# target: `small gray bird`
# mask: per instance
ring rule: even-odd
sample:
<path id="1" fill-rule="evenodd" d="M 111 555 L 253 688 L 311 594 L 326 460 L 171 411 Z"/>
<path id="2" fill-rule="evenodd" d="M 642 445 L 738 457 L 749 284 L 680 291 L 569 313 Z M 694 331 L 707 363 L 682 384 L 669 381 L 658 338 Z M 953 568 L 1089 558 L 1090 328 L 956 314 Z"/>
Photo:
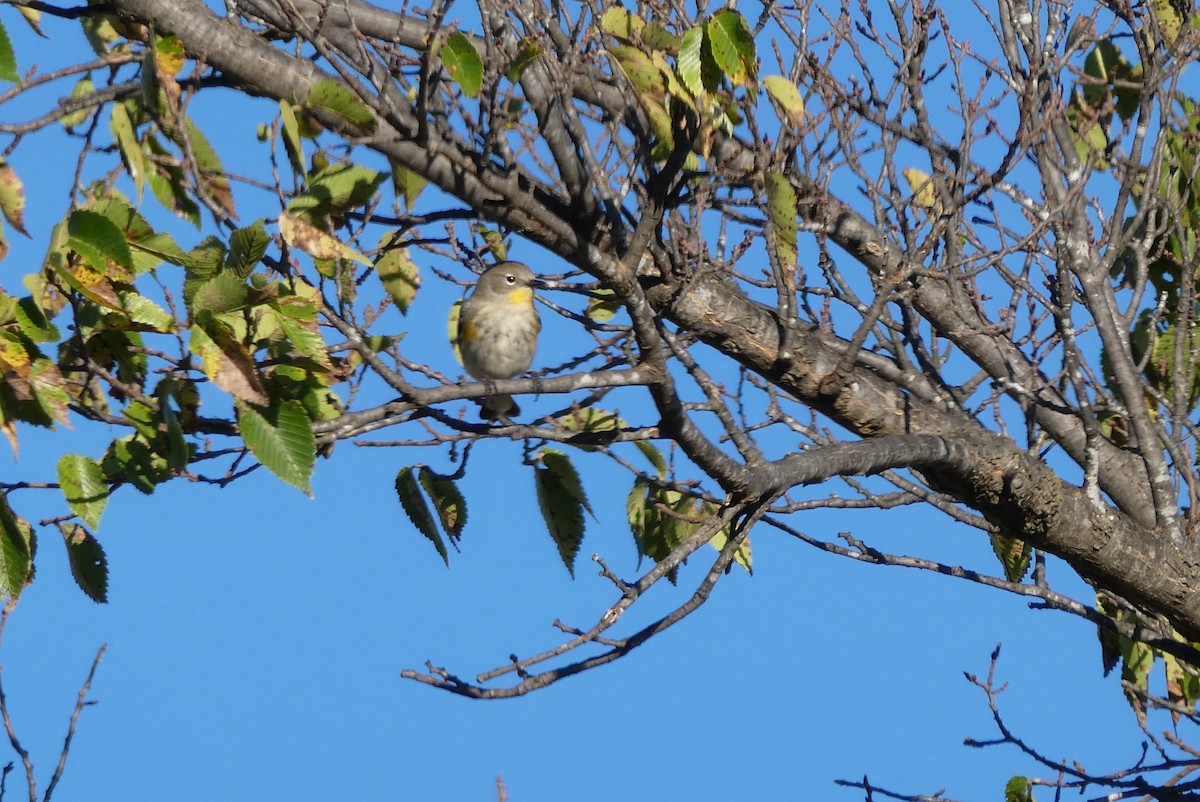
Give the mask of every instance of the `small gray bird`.
<path id="1" fill-rule="evenodd" d="M 536 349 L 540 320 L 534 301 L 533 289 L 541 283 L 528 267 L 518 262 L 506 261 L 492 266 L 481 274 L 471 294 L 462 304 L 458 322 L 457 340 L 464 367 L 469 375 L 481 381 L 515 378 L 529 371 Z M 506 419 L 520 414 L 520 408 L 509 394 L 498 394 L 483 398 L 480 416 L 485 419 Z"/>

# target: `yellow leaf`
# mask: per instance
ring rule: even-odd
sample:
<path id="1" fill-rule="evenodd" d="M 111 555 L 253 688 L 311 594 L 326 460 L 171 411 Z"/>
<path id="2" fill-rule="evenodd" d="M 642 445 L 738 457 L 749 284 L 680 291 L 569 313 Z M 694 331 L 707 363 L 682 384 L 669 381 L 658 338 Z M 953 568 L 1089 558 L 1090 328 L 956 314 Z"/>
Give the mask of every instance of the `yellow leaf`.
<path id="1" fill-rule="evenodd" d="M 343 243 L 334 236 L 311 225 L 289 212 L 282 212 L 279 219 L 280 232 L 289 246 L 297 248 L 317 259 L 334 259 L 338 258 L 349 259 L 370 266 L 371 262 L 364 256 Z"/>
<path id="2" fill-rule="evenodd" d="M 933 183 L 930 175 L 916 168 L 908 167 L 901 170 L 904 178 L 913 194 L 912 198 L 914 203 L 921 207 L 932 210 L 937 207 L 936 197 L 934 192 Z"/>

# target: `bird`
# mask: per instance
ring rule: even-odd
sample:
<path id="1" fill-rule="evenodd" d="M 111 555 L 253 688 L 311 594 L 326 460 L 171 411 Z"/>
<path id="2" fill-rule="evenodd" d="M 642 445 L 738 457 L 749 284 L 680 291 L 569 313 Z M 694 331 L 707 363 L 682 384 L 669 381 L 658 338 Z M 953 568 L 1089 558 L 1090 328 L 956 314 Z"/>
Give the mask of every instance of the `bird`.
<path id="1" fill-rule="evenodd" d="M 535 354 L 540 326 L 540 319 L 534 303 L 533 289 L 542 283 L 526 265 L 513 261 L 504 261 L 487 268 L 479 277 L 470 295 L 463 301 L 458 320 L 457 343 L 465 370 L 473 378 L 484 381 L 515 378 L 529 371 Z M 481 418 L 488 420 L 507 419 L 520 415 L 520 409 L 510 394 L 492 394 L 481 401 Z"/>

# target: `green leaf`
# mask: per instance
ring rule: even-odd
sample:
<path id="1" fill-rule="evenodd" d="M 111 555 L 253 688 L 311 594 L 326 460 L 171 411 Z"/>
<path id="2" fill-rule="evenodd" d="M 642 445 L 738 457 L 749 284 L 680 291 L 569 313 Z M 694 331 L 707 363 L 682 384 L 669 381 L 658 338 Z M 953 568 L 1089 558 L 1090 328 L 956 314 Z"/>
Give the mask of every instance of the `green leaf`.
<path id="1" fill-rule="evenodd" d="M 140 330 L 146 330 L 161 333 L 169 333 L 175 330 L 175 320 L 167 311 L 148 298 L 135 291 L 118 289 L 117 293 L 130 320 Z"/>
<path id="2" fill-rule="evenodd" d="M 375 268 L 381 282 L 401 313 L 406 314 L 411 305 L 420 286 L 421 282 L 416 263 L 409 257 L 407 248 L 396 244 L 400 241 L 400 231 L 386 233 L 381 239 L 378 246 L 378 255 L 375 261 Z"/>
<path id="3" fill-rule="evenodd" d="M 391 164 L 391 174 L 394 190 L 397 196 L 404 199 L 406 208 L 411 210 L 421 192 L 428 184 L 427 179 L 410 169 L 394 161 Z"/>
<path id="4" fill-rule="evenodd" d="M 622 307 L 621 303 L 612 290 L 602 288 L 594 291 L 588 301 L 584 315 L 598 323 L 606 323 L 612 320 Z"/>
<path id="5" fill-rule="evenodd" d="M 763 83 L 768 95 L 775 104 L 782 122 L 798 127 L 803 123 L 805 110 L 804 102 L 796 85 L 788 79 L 779 75 L 772 75 L 764 79 Z"/>
<path id="6" fill-rule="evenodd" d="M 466 97 L 476 97 L 482 90 L 483 62 L 470 38 L 459 30 L 450 35 L 440 51 L 441 61 L 452 79 L 458 84 Z"/>
<path id="7" fill-rule="evenodd" d="M 190 118 L 185 121 L 185 129 L 188 143 L 200 173 L 199 180 L 209 196 L 226 210 L 230 217 L 236 217 L 234 201 L 229 179 L 225 172 L 223 165 L 216 152 L 197 125 Z"/>
<path id="8" fill-rule="evenodd" d="M 734 561 L 748 573 L 752 575 L 752 556 L 749 538 L 745 538 L 734 553 Z M 719 552 L 723 550 L 728 542 L 729 536 L 729 528 L 723 528 L 709 541 L 709 545 Z"/>
<path id="9" fill-rule="evenodd" d="M 694 96 L 700 96 L 702 92 L 716 87 L 707 87 L 703 81 L 702 56 L 704 37 L 704 29 L 700 27 L 695 27 L 688 30 L 682 38 L 676 63 L 678 76 L 683 83 Z"/>
<path id="10" fill-rule="evenodd" d="M 766 189 L 768 217 L 774 234 L 774 243 L 778 259 L 783 270 L 793 270 L 797 264 L 798 209 L 795 191 L 787 177 L 777 172 L 767 172 L 764 177 Z"/>
<path id="11" fill-rule="evenodd" d="M 86 121 L 93 112 L 93 108 L 85 106 L 67 114 L 59 118 L 59 123 L 68 129 L 76 127 Z M 76 100 L 91 95 L 95 89 L 94 84 L 89 74 L 78 80 L 68 96 L 68 100 Z"/>
<path id="12" fill-rule="evenodd" d="M 337 221 L 349 210 L 366 205 L 374 199 L 380 186 L 386 179 L 386 175 L 374 170 L 354 164 L 332 164 L 308 175 L 306 191 L 296 196 L 288 205 L 288 211 L 315 226 L 326 226 L 326 217 L 333 217 Z"/>
<path id="13" fill-rule="evenodd" d="M 635 44 L 640 38 L 640 34 L 647 24 L 642 18 L 619 5 L 614 5 L 604 12 L 600 19 L 600 26 L 601 30 L 627 44 Z"/>
<path id="14" fill-rule="evenodd" d="M 117 144 L 127 170 L 135 185 L 139 202 L 146 182 L 145 160 L 142 145 L 138 140 L 131 120 L 124 105 L 117 103 L 112 106 L 110 128 L 113 137 Z"/>
<path id="15" fill-rule="evenodd" d="M 301 175 L 305 174 L 305 157 L 298 122 L 293 105 L 285 99 L 279 101 L 281 125 L 284 145 L 290 162 L 296 174 Z"/>
<path id="16" fill-rule="evenodd" d="M 79 587 L 89 598 L 98 603 L 107 603 L 108 567 L 104 550 L 94 536 L 84 527 L 77 524 L 60 524 L 58 526 L 65 542 L 71 573 Z"/>
<path id="17" fill-rule="evenodd" d="M 130 484 L 141 493 L 148 495 L 154 492 L 155 487 L 171 477 L 168 462 L 152 445 L 157 433 L 155 429 L 148 438 L 139 434 L 131 435 L 114 441 L 106 452 L 101 463 L 106 476 L 111 482 L 122 481 Z"/>
<path id="18" fill-rule="evenodd" d="M 82 257 L 91 268 L 103 275 L 106 271 L 109 260 L 130 270 L 133 265 L 133 257 L 124 233 L 110 220 L 102 214 L 87 210 L 74 210 L 68 220 L 68 246 Z"/>
<path id="19" fill-rule="evenodd" d="M 510 64 L 505 77 L 513 83 L 517 83 L 526 69 L 542 55 L 542 49 L 535 40 L 529 38 L 522 40 L 520 49 Z"/>
<path id="20" fill-rule="evenodd" d="M 1000 534 L 990 534 L 989 538 L 994 552 L 1001 563 L 1007 581 L 1015 583 L 1020 582 L 1024 577 L 1030 566 L 1032 551 L 1030 544 L 1026 541 Z"/>
<path id="21" fill-rule="evenodd" d="M 8 503 L 7 494 L 0 497 L 0 593 L 17 597 L 33 577 L 33 553 L 36 547 L 36 539 L 31 526 L 13 513 Z"/>
<path id="22" fill-rule="evenodd" d="M 98 529 L 99 521 L 107 503 L 109 492 L 102 469 L 97 462 L 85 456 L 77 454 L 68 454 L 60 458 L 57 467 L 58 480 L 61 488 L 72 511 L 91 529 Z"/>
<path id="23" fill-rule="evenodd" d="M 0 79 L 14 83 L 21 83 L 14 51 L 6 28 L 0 22 Z"/>
<path id="24" fill-rule="evenodd" d="M 544 449 L 539 456 L 540 465 L 534 467 L 535 486 L 539 507 L 551 536 L 557 547 L 561 558 L 569 573 L 574 577 L 574 563 L 581 544 L 584 532 L 584 510 L 591 512 L 577 472 L 566 455 L 552 449 Z"/>
<path id="25" fill-rule="evenodd" d="M 314 111 L 323 111 L 335 116 L 360 133 L 372 133 L 378 124 L 370 108 L 347 86 L 334 80 L 322 80 L 314 83 L 305 98 L 304 105 Z"/>
<path id="26" fill-rule="evenodd" d="M 466 522 L 466 502 L 453 480 L 435 473 L 426 466 L 420 466 L 418 477 L 419 482 L 433 504 L 442 527 L 451 541 L 459 540 Z"/>
<path id="27" fill-rule="evenodd" d="M 448 552 L 427 504 L 421 493 L 417 478 L 412 468 L 406 467 L 398 472 L 395 482 L 396 491 L 400 502 L 407 516 L 420 533 L 432 542 L 445 564 L 449 566 Z"/>
<path id="28" fill-rule="evenodd" d="M 57 342 L 61 336 L 57 327 L 47 319 L 45 313 L 32 297 L 27 296 L 18 300 L 14 308 L 14 317 L 19 326 L 21 333 L 35 343 Z"/>
<path id="29" fill-rule="evenodd" d="M 211 278 L 198 284 L 191 295 L 189 310 L 194 316 L 203 311 L 219 314 L 243 308 L 248 305 L 249 292 L 245 280 L 234 273 L 222 271 Z"/>
<path id="30" fill-rule="evenodd" d="M 240 401 L 236 404 L 239 428 L 246 444 L 259 462 L 282 480 L 308 493 L 315 459 L 315 445 L 311 422 L 302 405 L 296 401 L 286 401 L 263 412 L 249 404 Z"/>
<path id="31" fill-rule="evenodd" d="M 253 271 L 265 254 L 270 243 L 270 238 L 261 219 L 257 219 L 248 227 L 236 229 L 231 233 L 225 267 L 243 279 Z"/>
<path id="32" fill-rule="evenodd" d="M 757 67 L 755 44 L 752 33 L 744 17 L 738 11 L 727 9 L 714 14 L 706 24 L 705 29 L 713 57 L 717 65 L 733 85 L 737 86 L 755 79 Z"/>
<path id="33" fill-rule="evenodd" d="M 1004 802 L 1034 802 L 1032 791 L 1032 784 L 1027 777 L 1020 776 L 1013 776 L 1006 782 L 1004 797 Z"/>

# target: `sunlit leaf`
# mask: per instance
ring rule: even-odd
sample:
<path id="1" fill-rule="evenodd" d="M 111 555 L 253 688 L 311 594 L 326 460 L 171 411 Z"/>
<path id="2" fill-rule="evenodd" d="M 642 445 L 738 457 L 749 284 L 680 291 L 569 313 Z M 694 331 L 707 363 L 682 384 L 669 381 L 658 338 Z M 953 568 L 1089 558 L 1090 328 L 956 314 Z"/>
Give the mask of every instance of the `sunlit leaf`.
<path id="1" fill-rule="evenodd" d="M 796 85 L 788 79 L 779 75 L 770 75 L 763 80 L 763 86 L 779 111 L 781 121 L 788 123 L 795 127 L 801 126 L 804 119 L 804 102 Z"/>
<path id="2" fill-rule="evenodd" d="M 787 177 L 777 172 L 768 172 L 764 174 L 767 202 L 767 212 L 774 236 L 775 247 L 779 263 L 785 271 L 794 269 L 797 263 L 798 214 L 796 193 Z"/>
<path id="3" fill-rule="evenodd" d="M 10 38 L 5 27 L 0 22 L 0 79 L 14 83 L 19 83 L 21 79 L 18 70 L 15 55 Z"/>
<path id="4" fill-rule="evenodd" d="M 243 279 L 253 271 L 265 254 L 270 243 L 270 238 L 261 219 L 257 219 L 250 226 L 234 230 L 229 236 L 229 247 L 225 267 Z"/>
<path id="5" fill-rule="evenodd" d="M 737 86 L 755 79 L 757 69 L 756 52 L 753 36 L 745 19 L 738 11 L 728 9 L 715 13 L 707 23 L 705 29 L 715 62 L 733 85 Z"/>
<path id="6" fill-rule="evenodd" d="M 483 69 L 483 62 L 471 39 L 460 31 L 455 31 L 447 39 L 440 52 L 442 63 L 450 76 L 459 86 L 466 97 L 476 97 L 482 89 Z"/>
<path id="7" fill-rule="evenodd" d="M 280 233 L 289 246 L 297 248 L 318 259 L 328 259 L 345 258 L 367 265 L 372 264 L 362 254 L 346 245 L 332 235 L 321 230 L 290 213 L 282 212 L 279 218 Z"/>
<path id="8" fill-rule="evenodd" d="M 305 173 L 305 157 L 298 122 L 293 105 L 286 100 L 280 100 L 279 104 L 282 134 L 286 152 L 293 169 L 299 176 Z"/>
<path id="9" fill-rule="evenodd" d="M 417 265 L 410 257 L 406 247 L 397 244 L 400 240 L 399 232 L 392 232 L 384 235 L 380 241 L 378 255 L 375 262 L 375 268 L 381 282 L 401 313 L 407 313 L 416 295 L 421 283 Z"/>
<path id="10" fill-rule="evenodd" d="M 109 491 L 99 464 L 86 456 L 77 454 L 66 454 L 58 461 L 57 470 L 59 484 L 70 508 L 91 530 L 98 528 L 100 518 L 107 504 Z"/>
<path id="11" fill-rule="evenodd" d="M 332 114 L 360 133 L 369 133 L 375 130 L 378 123 L 370 108 L 348 87 L 339 82 L 331 80 L 322 80 L 313 84 L 304 100 L 304 105 L 314 111 Z"/>
<path id="12" fill-rule="evenodd" d="M 67 226 L 68 246 L 82 257 L 89 267 L 101 274 L 105 273 L 110 261 L 125 268 L 132 268 L 133 258 L 125 235 L 114 223 L 102 214 L 87 210 L 75 210 L 70 215 Z"/>

